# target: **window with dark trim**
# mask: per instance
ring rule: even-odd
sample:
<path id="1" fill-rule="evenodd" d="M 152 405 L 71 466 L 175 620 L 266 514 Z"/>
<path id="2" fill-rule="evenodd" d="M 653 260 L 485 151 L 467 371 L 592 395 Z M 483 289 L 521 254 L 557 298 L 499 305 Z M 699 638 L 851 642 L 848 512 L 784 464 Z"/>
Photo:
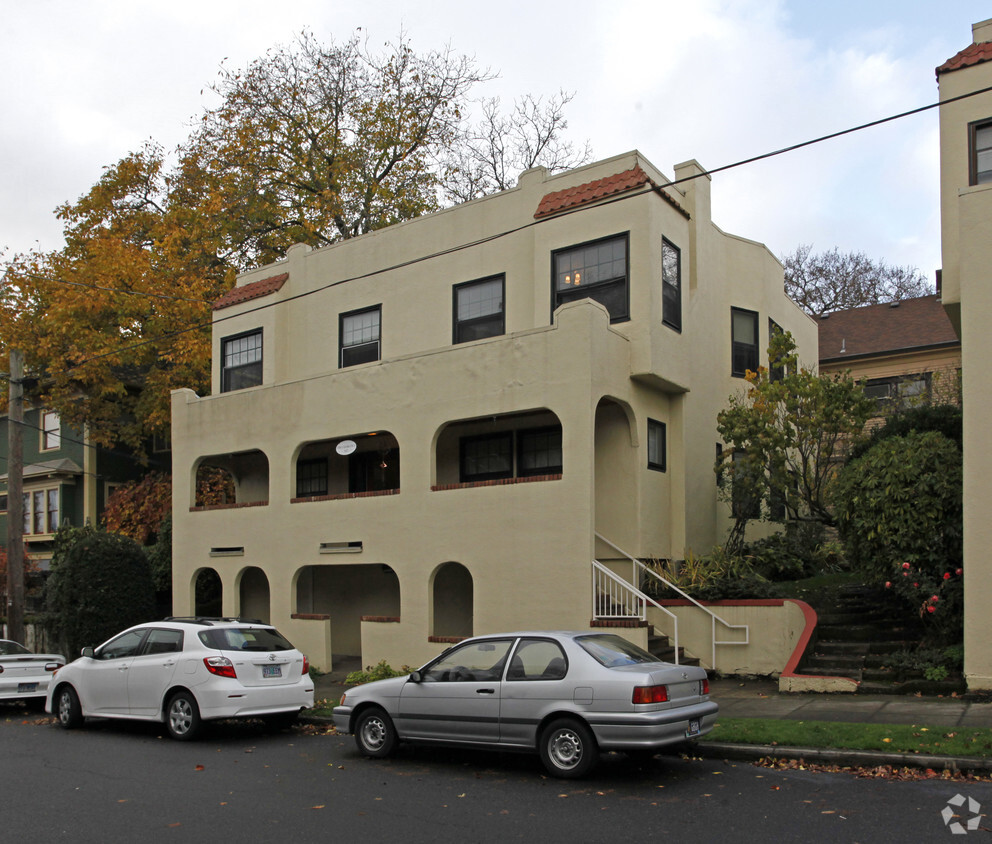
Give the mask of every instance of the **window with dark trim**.
<path id="1" fill-rule="evenodd" d="M 969 184 L 976 185 L 992 182 L 992 119 L 988 119 L 969 124 Z"/>
<path id="2" fill-rule="evenodd" d="M 756 371 L 759 363 L 758 313 L 737 308 L 732 308 L 732 376 L 737 377 L 745 377 L 748 370 Z"/>
<path id="3" fill-rule="evenodd" d="M 227 392 L 260 385 L 262 381 L 262 330 L 258 329 L 250 332 L 222 339 L 221 344 L 221 392 Z"/>
<path id="4" fill-rule="evenodd" d="M 932 373 L 927 372 L 908 375 L 869 379 L 864 384 L 863 390 L 868 397 L 874 399 L 879 410 L 884 412 L 915 407 L 929 403 L 931 396 Z"/>
<path id="5" fill-rule="evenodd" d="M 665 423 L 652 419 L 648 419 L 647 438 L 648 468 L 662 472 L 666 471 L 667 465 L 666 453 L 667 447 L 667 432 Z"/>
<path id="6" fill-rule="evenodd" d="M 453 317 L 453 341 L 456 344 L 505 334 L 504 296 L 505 290 L 505 277 L 501 275 L 463 283 L 454 286 Z"/>
<path id="7" fill-rule="evenodd" d="M 553 310 L 565 303 L 589 297 L 601 304 L 609 311 L 611 323 L 629 319 L 628 264 L 628 234 L 624 234 L 559 250 L 552 253 L 553 276 L 552 285 Z"/>
<path id="8" fill-rule="evenodd" d="M 345 367 L 380 360 L 380 333 L 381 311 L 380 305 L 374 307 L 347 313 L 341 315 L 339 321 L 340 353 L 340 367 Z"/>
<path id="9" fill-rule="evenodd" d="M 302 460 L 297 461 L 297 488 L 296 497 L 320 496 L 328 494 L 328 464 L 326 458 Z"/>
<path id="10" fill-rule="evenodd" d="M 680 249 L 663 237 L 662 244 L 662 286 L 663 308 L 663 323 L 679 332 L 682 328 L 681 293 L 681 264 Z"/>
<path id="11" fill-rule="evenodd" d="M 562 443 L 560 426 L 544 427 L 466 437 L 460 439 L 460 482 L 466 483 L 478 481 L 557 474 L 562 473 Z"/>

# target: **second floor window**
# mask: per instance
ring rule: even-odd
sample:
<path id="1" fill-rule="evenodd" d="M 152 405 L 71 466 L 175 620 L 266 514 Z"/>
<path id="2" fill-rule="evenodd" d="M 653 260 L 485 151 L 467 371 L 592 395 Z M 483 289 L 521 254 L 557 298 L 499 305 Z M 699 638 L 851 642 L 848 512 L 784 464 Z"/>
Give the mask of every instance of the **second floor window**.
<path id="1" fill-rule="evenodd" d="M 681 263 L 680 250 L 668 241 L 663 239 L 662 246 L 662 283 L 663 305 L 663 324 L 681 332 L 682 324 L 681 301 Z"/>
<path id="2" fill-rule="evenodd" d="M 223 339 L 222 345 L 221 392 L 227 392 L 262 384 L 262 330 L 256 330 L 251 332 Z"/>
<path id="3" fill-rule="evenodd" d="M 43 411 L 42 416 L 42 450 L 54 450 L 60 448 L 61 444 L 61 440 L 60 417 L 55 411 Z"/>
<path id="4" fill-rule="evenodd" d="M 609 313 L 611 322 L 626 321 L 629 317 L 628 265 L 628 235 L 621 235 L 560 250 L 553 253 L 553 309 L 565 303 L 584 298 L 591 298 L 605 306 Z"/>
<path id="5" fill-rule="evenodd" d="M 504 294 L 505 280 L 503 275 L 456 285 L 454 289 L 454 344 L 501 335 L 505 332 L 504 319 Z"/>
<path id="6" fill-rule="evenodd" d="M 460 479 L 462 483 L 488 480 L 556 474 L 562 473 L 562 448 L 561 429 L 558 425 L 549 427 L 510 431 L 463 438 L 460 443 Z"/>
<path id="7" fill-rule="evenodd" d="M 59 488 L 55 488 L 32 490 L 23 493 L 23 531 L 25 535 L 54 534 L 59 526 Z"/>
<path id="8" fill-rule="evenodd" d="M 757 371 L 759 363 L 758 322 L 758 313 L 732 307 L 732 376 L 737 377 L 745 377 L 748 370 Z"/>
<path id="9" fill-rule="evenodd" d="M 648 423 L 647 438 L 648 468 L 658 471 L 665 472 L 667 467 L 666 458 L 666 424 L 649 418 Z"/>
<path id="10" fill-rule="evenodd" d="M 970 175 L 969 184 L 976 185 L 992 182 L 992 120 L 971 124 L 970 151 Z"/>
<path id="11" fill-rule="evenodd" d="M 381 313 L 380 306 L 340 315 L 340 367 L 345 367 L 380 360 L 380 329 Z"/>
<path id="12" fill-rule="evenodd" d="M 297 497 L 319 496 L 328 495 L 328 464 L 325 458 L 310 460 L 300 460 L 297 464 Z"/>

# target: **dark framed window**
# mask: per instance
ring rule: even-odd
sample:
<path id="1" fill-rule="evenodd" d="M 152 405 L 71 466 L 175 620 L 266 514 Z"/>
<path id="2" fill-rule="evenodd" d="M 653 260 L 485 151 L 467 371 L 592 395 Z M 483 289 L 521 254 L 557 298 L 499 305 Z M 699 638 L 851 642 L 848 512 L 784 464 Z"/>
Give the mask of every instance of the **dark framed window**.
<path id="1" fill-rule="evenodd" d="M 328 491 L 328 464 L 326 458 L 302 460 L 297 462 L 297 497 L 302 497 L 326 495 Z"/>
<path id="2" fill-rule="evenodd" d="M 663 305 L 663 324 L 681 332 L 682 326 L 681 295 L 681 256 L 680 249 L 666 239 L 662 240 L 662 283 Z"/>
<path id="3" fill-rule="evenodd" d="M 513 476 L 513 432 L 509 431 L 493 434 L 463 438 L 460 442 L 460 480 L 464 482 L 509 478 Z"/>
<path id="4" fill-rule="evenodd" d="M 758 313 L 737 308 L 732 308 L 732 376 L 737 377 L 745 377 L 748 370 L 755 371 L 759 364 L 759 358 Z"/>
<path id="5" fill-rule="evenodd" d="M 556 426 L 547 428 L 524 430 L 517 433 L 518 449 L 517 475 L 521 477 L 562 473 L 562 443 L 561 428 Z"/>
<path id="6" fill-rule="evenodd" d="M 976 185 L 992 182 L 992 119 L 973 123 L 969 125 L 969 184 Z"/>
<path id="7" fill-rule="evenodd" d="M 222 369 L 221 374 L 221 392 L 228 392 L 262 384 L 262 332 L 261 329 L 222 339 L 221 344 Z"/>
<path id="8" fill-rule="evenodd" d="M 875 400 L 880 412 L 887 412 L 915 407 L 930 403 L 932 373 L 918 373 L 918 374 L 870 379 L 865 382 L 863 388 L 866 395 Z"/>
<path id="9" fill-rule="evenodd" d="M 380 306 L 369 308 L 340 315 L 339 326 L 340 348 L 340 367 L 345 367 L 380 360 L 380 333 L 381 311 Z"/>
<path id="10" fill-rule="evenodd" d="M 358 493 L 400 488 L 399 465 L 399 449 L 386 449 L 370 451 L 356 451 L 348 457 L 349 485 L 349 493 Z"/>
<path id="11" fill-rule="evenodd" d="M 619 235 L 552 252 L 553 276 L 552 286 L 553 310 L 565 303 L 584 298 L 591 298 L 605 306 L 610 314 L 611 323 L 629 319 L 628 264 L 628 234 Z"/>
<path id="12" fill-rule="evenodd" d="M 501 335 L 505 333 L 504 297 L 505 293 L 505 276 L 500 275 L 455 285 L 453 300 L 453 340 L 454 344 Z"/>
<path id="13" fill-rule="evenodd" d="M 667 431 L 665 423 L 652 419 L 648 419 L 647 436 L 648 468 L 658 471 L 666 472 L 667 466 L 666 454 L 667 448 Z"/>

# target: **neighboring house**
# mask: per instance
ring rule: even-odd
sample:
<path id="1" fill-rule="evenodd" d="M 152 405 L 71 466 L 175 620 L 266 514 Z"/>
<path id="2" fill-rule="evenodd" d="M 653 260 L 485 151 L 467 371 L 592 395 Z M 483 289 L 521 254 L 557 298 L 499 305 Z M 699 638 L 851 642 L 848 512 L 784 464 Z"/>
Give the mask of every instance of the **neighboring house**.
<path id="1" fill-rule="evenodd" d="M 142 469 L 127 455 L 95 447 L 86 436 L 62 424 L 57 413 L 49 409 L 29 406 L 24 411 L 22 447 L 23 455 L 23 486 L 25 561 L 29 568 L 43 574 L 49 570 L 55 532 L 63 524 L 78 526 L 99 523 L 108 497 L 116 486 L 140 476 Z M 0 546 L 7 547 L 8 460 L 8 417 L 3 415 L 0 419 L 0 510 Z M 0 591 L 5 590 L 5 584 L 0 584 Z"/>
<path id="2" fill-rule="evenodd" d="M 819 321 L 819 370 L 821 374 L 830 375 L 849 371 L 854 378 L 863 382 L 866 393 L 877 401 L 880 416 L 888 415 L 896 410 L 926 404 L 961 404 L 961 343 L 943 307 L 939 294 L 824 314 Z"/>
<path id="3" fill-rule="evenodd" d="M 992 523 L 988 510 L 992 495 L 992 450 L 989 446 L 989 420 L 992 413 L 992 336 L 987 325 L 992 311 L 992 89 L 992 19 L 973 25 L 973 43 L 936 69 L 940 100 L 940 165 L 943 304 L 962 342 L 964 448 L 964 491 L 965 676 L 970 690 L 992 690 L 992 652 L 988 632 L 988 620 L 992 615 Z"/>
<path id="4" fill-rule="evenodd" d="M 516 188 L 315 251 L 295 245 L 283 261 L 246 274 L 214 307 L 212 396 L 173 392 L 173 595 L 177 615 L 196 614 L 210 605 L 208 584 L 219 585 L 223 613 L 263 618 L 277 625 L 323 669 L 334 655 L 360 655 L 363 663 L 421 664 L 445 642 L 475 633 L 527 628 L 588 628 L 611 611 L 593 577 L 596 559 L 629 579 L 632 566 L 608 542 L 635 558 L 681 558 L 722 541 L 730 525 L 729 508 L 718 500 L 714 461 L 719 447 L 715 418 L 749 370 L 766 361 L 769 332 L 777 326 L 792 332 L 804 357 L 816 359 L 816 324 L 783 294 L 783 266 L 763 245 L 724 233 L 710 221 L 710 180 L 694 160 L 675 167 L 675 186 L 636 151 L 553 176 L 540 167 L 522 174 Z M 219 467 L 230 473 L 235 501 L 209 504 L 196 499 L 197 475 Z"/>

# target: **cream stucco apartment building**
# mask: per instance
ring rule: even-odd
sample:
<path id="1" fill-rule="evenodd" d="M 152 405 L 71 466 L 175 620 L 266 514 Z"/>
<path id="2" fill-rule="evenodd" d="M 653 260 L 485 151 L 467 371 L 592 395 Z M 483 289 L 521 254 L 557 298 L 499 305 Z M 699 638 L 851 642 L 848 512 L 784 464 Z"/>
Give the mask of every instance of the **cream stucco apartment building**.
<path id="1" fill-rule="evenodd" d="M 333 654 L 361 656 L 363 663 L 420 664 L 458 636 L 512 629 L 589 628 L 595 621 L 593 559 L 630 576 L 622 557 L 682 559 L 690 549 L 703 553 L 723 539 L 729 523 L 712 468 L 719 445 L 715 417 L 748 369 L 766 361 L 768 334 L 776 325 L 794 333 L 804 362 L 817 359 L 817 325 L 783 294 L 783 267 L 763 245 L 727 234 L 710 221 L 710 180 L 694 160 L 675 167 L 675 185 L 635 151 L 560 174 L 528 170 L 513 189 L 318 250 L 295 245 L 283 261 L 251 271 L 214 307 L 212 396 L 180 390 L 173 394 L 174 524 L 174 611 L 181 615 L 198 612 L 196 581 L 212 571 L 220 578 L 223 613 L 265 618 L 280 627 L 319 667 L 330 668 Z M 196 475 L 205 466 L 222 467 L 233 477 L 235 499 L 219 505 L 197 503 Z"/>
<path id="2" fill-rule="evenodd" d="M 992 649 L 988 624 L 992 613 L 992 525 L 988 510 L 992 501 L 992 450 L 989 446 L 989 421 L 992 416 L 992 335 L 987 324 L 992 311 L 992 19 L 973 25 L 973 43 L 936 69 L 940 98 L 940 165 L 943 304 L 962 341 L 964 491 L 965 676 L 970 690 L 992 690 Z"/>

